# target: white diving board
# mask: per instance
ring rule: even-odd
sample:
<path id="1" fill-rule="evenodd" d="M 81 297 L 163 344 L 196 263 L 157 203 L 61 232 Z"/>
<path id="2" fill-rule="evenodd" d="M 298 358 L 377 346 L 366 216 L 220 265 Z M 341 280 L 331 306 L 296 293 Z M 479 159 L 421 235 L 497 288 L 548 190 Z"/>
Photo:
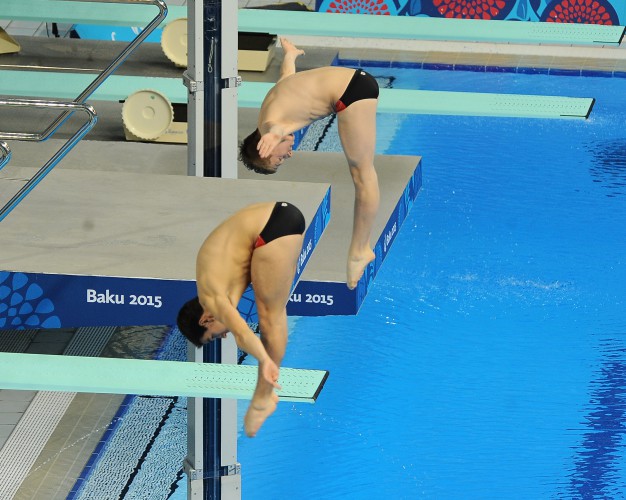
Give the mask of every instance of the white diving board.
<path id="1" fill-rule="evenodd" d="M 419 40 L 470 41 L 513 43 L 595 44 L 610 45 L 619 45 L 624 33 L 624 26 L 615 26 L 537 22 L 518 22 L 495 20 L 455 19 L 425 17 L 419 16 L 381 16 L 373 15 L 295 12 L 270 10 L 239 9 L 239 31 L 270 33 L 360 38 L 377 38 Z"/>
<path id="2" fill-rule="evenodd" d="M 244 365 L 153 360 L 144 360 L 40 354 L 0 353 L 0 389 L 146 395 L 153 396 L 173 396 L 237 399 L 251 399 L 256 383 L 258 370 L 256 366 Z M 286 368 L 281 368 L 279 382 L 281 390 L 276 392 L 282 401 L 314 403 L 322 389 L 328 376 L 328 371 Z"/>
<path id="3" fill-rule="evenodd" d="M 378 113 L 430 114 L 538 118 L 588 118 L 594 104 L 594 98 L 507 94 L 391 89 L 380 89 Z M 16 96 L 30 95 L 45 98 L 73 98 L 92 81 L 95 75 L 72 73 L 0 70 L 0 94 Z M 148 88 L 163 93 L 173 103 L 186 103 L 188 91 L 181 79 L 154 77 L 111 75 L 92 95 L 91 100 L 119 101 L 124 100 L 135 91 Z M 244 82 L 238 89 L 238 107 L 259 107 L 273 83 L 257 82 Z"/>
<path id="4" fill-rule="evenodd" d="M 409 16 L 382 16 L 254 9 L 238 9 L 238 29 L 242 32 L 256 32 L 293 35 L 403 39 L 484 41 L 510 43 L 534 43 L 619 45 L 624 33 L 624 26 L 535 22 L 519 22 L 492 20 L 452 19 Z M 122 26 L 143 26 L 149 22 L 152 10 L 143 5 L 117 5 L 113 4 L 57 0 L 3 0 L 0 18 L 28 21 L 42 21 L 73 24 L 92 24 Z M 187 17 L 187 8 L 172 6 L 164 23 L 182 17 Z"/>
<path id="5" fill-rule="evenodd" d="M 579 98 L 555 96 L 464 92 L 393 89 L 381 88 L 377 112 L 382 113 L 486 116 L 503 117 L 546 118 L 588 118 L 595 102 L 594 98 Z M 262 83 L 244 82 L 240 88 L 238 103 L 240 107 L 260 108 L 264 97 L 274 84 Z"/>
<path id="6" fill-rule="evenodd" d="M 0 12 L 0 19 L 6 19 L 22 21 L 32 21 L 53 22 L 67 24 L 89 24 L 139 27 L 147 25 L 154 17 L 156 6 L 144 1 L 123 4 L 119 3 L 64 0 L 2 0 L 2 8 Z M 178 18 L 187 17 L 187 7 L 175 6 L 168 6 L 168 15 L 162 23 L 164 25 Z"/>

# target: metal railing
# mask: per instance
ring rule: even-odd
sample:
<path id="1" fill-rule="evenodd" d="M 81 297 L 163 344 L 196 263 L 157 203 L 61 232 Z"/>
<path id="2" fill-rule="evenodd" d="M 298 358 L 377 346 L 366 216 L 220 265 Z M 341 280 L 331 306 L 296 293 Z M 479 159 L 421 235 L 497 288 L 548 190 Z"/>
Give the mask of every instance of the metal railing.
<path id="1" fill-rule="evenodd" d="M 25 107 L 31 107 L 47 109 L 61 109 L 65 115 L 77 111 L 85 112 L 89 118 L 40 169 L 26 183 L 0 210 L 0 222 L 22 201 L 28 194 L 93 127 L 97 121 L 96 111 L 89 105 L 83 103 L 20 99 L 0 99 L 0 106 Z M 3 137 L 19 140 L 40 142 L 46 139 L 52 132 L 48 129 L 43 133 L 21 133 L 17 132 L 1 133 Z"/>
<path id="2" fill-rule="evenodd" d="M 161 24 L 167 15 L 168 10 L 164 0 L 91 0 L 95 3 L 116 3 L 156 5 L 159 9 L 159 13 L 92 82 L 73 102 L 64 102 L 45 100 L 21 99 L 0 99 L 0 106 L 29 107 L 52 109 L 61 109 L 62 111 L 42 133 L 0 132 L 0 140 L 12 139 L 17 140 L 42 142 L 52 136 L 74 112 L 79 111 L 86 113 L 89 118 L 65 143 L 49 160 L 0 210 L 0 222 L 4 219 L 23 199 L 93 127 L 97 121 L 97 116 L 95 110 L 85 102 L 93 93 L 128 57 L 150 34 L 155 28 Z M 0 169 L 6 165 L 11 157 L 11 151 L 6 143 L 0 141 Z"/>
<path id="3" fill-rule="evenodd" d="M 10 161 L 12 153 L 8 145 L 4 142 L 0 141 L 0 170 Z"/>
<path id="4" fill-rule="evenodd" d="M 94 0 L 94 3 L 117 3 L 136 4 L 140 3 L 151 4 L 159 7 L 159 13 L 129 44 L 98 76 L 73 102 L 81 103 L 85 102 L 93 93 L 128 57 L 151 33 L 155 29 L 160 25 L 162 21 L 166 18 L 168 10 L 164 0 L 147 0 L 143 1 L 133 0 Z M 72 111 L 67 111 L 62 114 L 47 128 L 46 133 L 51 129 L 53 133 L 69 116 Z M 0 138 L 2 133 L 0 131 Z"/>

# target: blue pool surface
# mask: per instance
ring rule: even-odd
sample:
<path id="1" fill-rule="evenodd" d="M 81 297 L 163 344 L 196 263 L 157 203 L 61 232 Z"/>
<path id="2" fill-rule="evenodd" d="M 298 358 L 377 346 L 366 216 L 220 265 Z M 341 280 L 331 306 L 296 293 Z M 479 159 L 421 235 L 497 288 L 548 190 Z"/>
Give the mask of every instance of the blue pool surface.
<path id="1" fill-rule="evenodd" d="M 315 405 L 282 403 L 255 439 L 239 438 L 243 499 L 475 499 L 626 498 L 626 260 L 626 79 L 367 68 L 373 75 L 392 78 L 394 88 L 404 88 L 595 97 L 597 102 L 588 120 L 541 120 L 408 115 L 379 115 L 378 153 L 423 155 L 423 187 L 357 317 L 293 318 L 285 365 L 330 370 L 329 380 Z M 173 477 L 170 487 L 160 498 L 186 498 L 185 479 Z M 336 140 L 320 147 L 338 150 Z M 172 437 L 184 441 L 184 430 Z"/>
<path id="2" fill-rule="evenodd" d="M 395 75 L 394 88 L 596 97 L 597 102 L 589 120 L 534 120 L 438 116 L 379 116 L 379 136 L 388 144 L 378 153 L 423 155 L 424 187 L 357 317 L 300 318 L 292 332 L 285 364 L 330 369 L 328 384 L 315 406 L 282 406 L 255 440 L 240 439 L 239 459 L 243 465 L 243 497 L 247 499 L 280 498 L 340 499 L 421 498 L 448 499 L 617 498 L 626 496 L 625 414 L 626 410 L 626 315 L 624 306 L 626 231 L 626 81 L 620 79 L 439 71 L 367 69 L 377 76 Z"/>

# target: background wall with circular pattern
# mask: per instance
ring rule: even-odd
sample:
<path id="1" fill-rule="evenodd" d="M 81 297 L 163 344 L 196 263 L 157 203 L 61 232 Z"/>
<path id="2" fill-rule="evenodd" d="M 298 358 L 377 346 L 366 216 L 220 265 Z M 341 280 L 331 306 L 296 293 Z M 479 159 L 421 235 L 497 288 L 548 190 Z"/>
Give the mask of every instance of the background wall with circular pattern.
<path id="1" fill-rule="evenodd" d="M 316 9 L 321 12 L 381 15 L 404 15 L 449 18 L 553 22 L 592 24 L 621 25 L 626 21 L 626 2 L 622 0 L 316 0 Z"/>

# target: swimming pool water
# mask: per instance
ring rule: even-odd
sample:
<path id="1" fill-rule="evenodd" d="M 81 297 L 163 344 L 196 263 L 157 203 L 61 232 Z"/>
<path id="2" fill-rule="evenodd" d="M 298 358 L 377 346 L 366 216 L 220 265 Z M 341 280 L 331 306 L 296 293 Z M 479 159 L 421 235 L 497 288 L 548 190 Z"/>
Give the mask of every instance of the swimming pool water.
<path id="1" fill-rule="evenodd" d="M 395 75 L 393 87 L 595 97 L 597 101 L 589 120 L 534 120 L 439 116 L 383 116 L 384 136 L 395 126 L 393 139 L 382 153 L 423 155 L 424 186 L 357 318 L 353 317 L 300 318 L 292 332 L 285 364 L 330 369 L 330 379 L 315 406 L 282 406 L 255 440 L 240 439 L 239 459 L 243 465 L 243 498 L 326 499 L 434 498 L 439 499 L 618 498 L 626 495 L 625 431 L 626 395 L 625 235 L 626 195 L 626 82 L 620 79 L 412 70 L 367 69 L 377 76 Z"/>
<path id="2" fill-rule="evenodd" d="M 597 101 L 589 120 L 541 120 L 440 116 L 378 115 L 379 153 L 423 155 L 423 187 L 357 317 L 292 318 L 285 366 L 330 369 L 329 380 L 315 405 L 282 403 L 255 439 L 239 438 L 239 460 L 242 465 L 242 498 L 247 499 L 480 499 L 623 498 L 626 494 L 626 316 L 624 312 L 626 187 L 626 79 L 367 68 L 378 77 L 393 77 L 393 87 L 595 97 Z M 162 492 L 151 491 L 151 498 L 186 498 L 185 480 L 173 476 L 174 485 Z M 338 142 L 330 137 L 319 148 L 338 150 Z M 184 430 L 168 434 L 171 440 L 185 440 Z M 248 403 L 240 403 L 240 421 Z"/>

